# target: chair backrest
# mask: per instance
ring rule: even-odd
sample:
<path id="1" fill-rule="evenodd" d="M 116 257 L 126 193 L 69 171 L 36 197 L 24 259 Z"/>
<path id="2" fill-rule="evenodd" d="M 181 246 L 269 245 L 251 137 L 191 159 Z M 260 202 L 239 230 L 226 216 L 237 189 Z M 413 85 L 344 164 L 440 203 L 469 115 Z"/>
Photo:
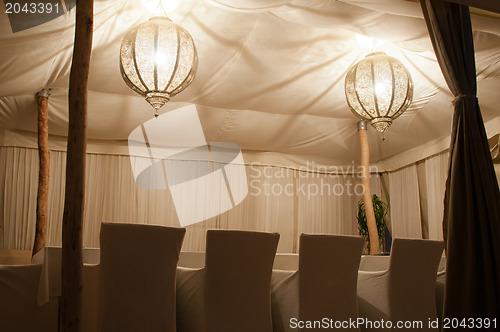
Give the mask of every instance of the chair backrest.
<path id="1" fill-rule="evenodd" d="M 204 268 L 205 262 L 205 253 L 203 252 L 186 251 L 182 252 L 181 250 L 179 259 L 178 266 L 182 267 L 193 268 Z"/>
<path id="2" fill-rule="evenodd" d="M 353 236 L 329 235 L 312 235 L 302 234 L 300 237 L 299 258 L 299 312 L 300 320 L 307 321 L 321 320 L 325 317 L 337 320 L 357 319 L 357 298 L 356 294 L 359 264 L 364 241 L 361 237 Z"/>
<path id="3" fill-rule="evenodd" d="M 159 226 L 132 224 L 104 223 L 101 225 L 100 242 L 101 248 L 102 296 L 101 330 L 106 332 L 119 331 L 146 331 L 150 332 L 159 331 L 176 332 L 175 309 L 175 284 L 176 268 L 185 232 L 185 228 L 176 228 Z"/>
<path id="4" fill-rule="evenodd" d="M 367 255 L 364 255 L 361 257 L 359 269 L 361 271 L 385 271 L 389 268 L 390 256 Z"/>
<path id="5" fill-rule="evenodd" d="M 46 304 L 39 305 L 37 299 L 37 293 L 41 272 L 41 265 L 18 265 L 14 266 L 0 266 L 0 331 L 38 331 L 42 332 L 57 331 L 58 321 L 58 301 L 56 297 L 51 298 Z"/>
<path id="6" fill-rule="evenodd" d="M 271 299 L 271 278 L 274 259 L 279 239 L 279 234 L 247 231 L 209 230 L 207 234 L 206 259 L 206 332 L 213 332 L 272 332 Z"/>
<path id="7" fill-rule="evenodd" d="M 273 268 L 276 270 L 298 271 L 298 254 L 288 253 L 279 253 L 277 254 L 276 254 Z"/>
<path id="8" fill-rule="evenodd" d="M 437 318 L 435 295 L 435 288 L 437 272 L 438 267 L 444 247 L 444 243 L 440 241 L 416 239 L 407 239 L 395 238 L 393 241 L 389 270 L 389 301 L 390 305 L 389 309 L 391 318 L 394 321 L 398 320 L 405 321 L 414 320 L 433 319 Z"/>

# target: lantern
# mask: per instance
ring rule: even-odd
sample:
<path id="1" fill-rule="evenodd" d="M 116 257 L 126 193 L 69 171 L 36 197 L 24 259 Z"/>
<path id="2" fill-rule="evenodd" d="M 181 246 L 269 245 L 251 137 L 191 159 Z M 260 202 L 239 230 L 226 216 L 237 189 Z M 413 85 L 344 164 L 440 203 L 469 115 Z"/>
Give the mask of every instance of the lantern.
<path id="1" fill-rule="evenodd" d="M 369 54 L 351 68 L 346 76 L 345 83 L 345 94 L 350 109 L 357 115 L 368 122 L 380 132 L 384 132 L 391 124 L 393 120 L 402 114 L 408 107 L 412 101 L 413 93 L 413 83 L 409 72 L 400 61 L 381 52 L 378 52 Z"/>
<path id="2" fill-rule="evenodd" d="M 158 116 L 158 110 L 174 96 L 188 87 L 193 80 L 196 72 L 198 59 L 194 42 L 190 34 L 184 29 L 174 23 L 167 17 L 154 17 L 147 21 L 137 26 L 126 34 L 121 44 L 120 55 L 120 67 L 122 76 L 127 85 L 133 90 L 144 97 L 149 104 L 156 110 L 155 116 Z"/>

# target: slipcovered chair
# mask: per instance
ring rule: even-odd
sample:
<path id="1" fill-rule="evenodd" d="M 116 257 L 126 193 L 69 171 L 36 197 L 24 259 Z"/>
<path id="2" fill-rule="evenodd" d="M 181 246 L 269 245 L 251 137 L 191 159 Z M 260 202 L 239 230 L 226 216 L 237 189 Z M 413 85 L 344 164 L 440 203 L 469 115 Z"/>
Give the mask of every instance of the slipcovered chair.
<path id="1" fill-rule="evenodd" d="M 181 252 L 178 264 L 176 280 L 177 300 L 176 308 L 177 314 L 177 332 L 203 332 L 205 327 L 205 280 L 206 276 L 205 263 L 205 252 Z"/>
<path id="2" fill-rule="evenodd" d="M 303 321 L 321 321 L 325 318 L 335 321 L 346 321 L 350 319 L 356 320 L 358 316 L 357 307 L 357 298 L 356 294 L 358 269 L 364 241 L 361 237 L 354 236 L 301 234 L 299 252 L 299 267 L 297 272 L 275 270 L 273 274 L 273 290 L 272 294 L 274 331 L 296 331 L 295 324 L 291 319 Z M 312 328 L 307 331 L 324 330 L 324 328 Z"/>
<path id="3" fill-rule="evenodd" d="M 183 252 L 181 251 L 178 264 L 179 267 L 192 268 L 204 268 L 205 264 L 205 253 L 203 252 L 185 251 Z"/>
<path id="4" fill-rule="evenodd" d="M 100 295 L 101 273 L 99 263 L 100 250 L 97 248 L 83 248 L 82 253 L 83 258 L 82 279 L 82 303 L 81 330 L 84 332 L 93 332 L 98 331 L 100 310 Z M 32 260 L 32 264 L 41 264 L 41 272 L 38 289 L 38 305 L 44 305 L 50 301 L 57 301 L 61 294 L 61 261 L 62 247 L 46 247 L 33 256 Z M 56 307 L 55 312 L 59 310 Z"/>
<path id="5" fill-rule="evenodd" d="M 37 299 L 37 294 L 41 272 L 41 265 L 38 264 L 34 265 L 0 266 L 0 331 L 17 332 L 33 331 L 48 332 L 58 332 L 58 302 L 57 297 L 51 297 L 49 301 L 43 305 L 39 305 Z"/>
<path id="6" fill-rule="evenodd" d="M 288 253 L 279 253 L 277 254 L 276 254 L 273 268 L 276 270 L 281 270 L 296 271 L 298 268 L 298 254 Z"/>
<path id="7" fill-rule="evenodd" d="M 133 224 L 102 223 L 100 236 L 101 258 L 100 264 L 102 276 L 101 292 L 102 296 L 101 331 L 111 332 L 144 331 L 153 332 L 157 331 L 168 332 L 176 332 L 176 287 L 175 283 L 177 262 L 185 233 L 185 229 L 160 226 Z"/>
<path id="8" fill-rule="evenodd" d="M 359 268 L 360 271 L 383 271 L 387 270 L 389 266 L 390 256 L 384 255 L 363 255 L 361 258 Z"/>
<path id="9" fill-rule="evenodd" d="M 359 315 L 372 322 L 381 320 L 390 321 L 394 324 L 399 321 L 407 322 L 420 321 L 424 324 L 418 330 L 432 330 L 428 325 L 428 321 L 436 319 L 437 315 L 435 293 L 437 270 L 444 246 L 442 241 L 414 239 L 405 239 L 395 238 L 393 243 L 388 270 L 382 271 L 360 271 L 358 275 L 358 293 Z M 378 331 L 383 330 L 373 325 L 365 325 L 363 330 L 370 331 Z"/>
<path id="10" fill-rule="evenodd" d="M 301 321 L 315 321 L 326 317 L 335 321 L 343 321 L 356 320 L 358 316 L 357 303 L 357 279 L 359 264 L 362 252 L 364 241 L 360 236 L 321 235 L 312 235 L 302 234 L 300 238 L 299 259 L 299 316 Z M 314 330 L 324 330 L 319 328 Z"/>
<path id="11" fill-rule="evenodd" d="M 176 298 L 177 304 L 176 310 L 177 318 L 177 332 L 205 332 L 205 309 L 206 305 L 205 300 L 206 286 L 205 288 L 206 276 L 206 268 L 192 268 L 179 266 L 177 269 L 176 283 L 177 299 Z"/>
<path id="12" fill-rule="evenodd" d="M 216 230 L 207 230 L 206 262 L 205 266 L 206 272 L 206 332 L 272 332 L 271 297 L 271 281 L 272 269 L 280 234 L 271 233 L 244 231 Z"/>

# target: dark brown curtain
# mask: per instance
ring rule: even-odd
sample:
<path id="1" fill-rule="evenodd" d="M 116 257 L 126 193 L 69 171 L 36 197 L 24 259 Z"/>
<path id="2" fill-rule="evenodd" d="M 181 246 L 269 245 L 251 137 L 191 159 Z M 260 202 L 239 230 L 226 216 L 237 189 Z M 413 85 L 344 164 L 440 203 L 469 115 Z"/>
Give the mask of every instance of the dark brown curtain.
<path id="1" fill-rule="evenodd" d="M 447 269 L 444 310 L 444 317 L 461 319 L 487 317 L 491 318 L 500 317 L 500 195 L 478 101 L 476 97 L 477 87 L 473 38 L 469 11 L 469 7 L 440 0 L 420 0 L 429 32 L 437 58 L 446 81 L 455 98 L 454 103 L 454 112 L 449 159 L 449 170 L 445 198 L 445 216 L 443 222 L 447 244 Z"/>

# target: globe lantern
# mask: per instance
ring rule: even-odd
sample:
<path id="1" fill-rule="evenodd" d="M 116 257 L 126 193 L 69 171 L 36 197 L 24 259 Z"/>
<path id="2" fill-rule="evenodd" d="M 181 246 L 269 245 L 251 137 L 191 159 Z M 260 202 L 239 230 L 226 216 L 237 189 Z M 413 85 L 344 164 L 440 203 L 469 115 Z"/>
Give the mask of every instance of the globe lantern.
<path id="1" fill-rule="evenodd" d="M 174 96 L 188 87 L 193 80 L 196 72 L 198 59 L 194 42 L 190 34 L 184 29 L 174 23 L 167 17 L 155 17 L 137 26 L 127 33 L 121 43 L 120 56 L 120 68 L 123 79 L 130 88 L 144 97 L 149 104 L 156 110 L 155 116 L 158 116 L 158 110 Z"/>
<path id="2" fill-rule="evenodd" d="M 393 120 L 402 114 L 408 107 L 412 101 L 413 93 L 413 84 L 410 73 L 400 61 L 381 52 L 376 52 L 367 55 L 364 59 L 355 64 L 349 71 L 345 80 L 345 94 L 350 109 L 358 116 L 367 121 L 380 132 L 384 132 L 391 124 Z"/>

